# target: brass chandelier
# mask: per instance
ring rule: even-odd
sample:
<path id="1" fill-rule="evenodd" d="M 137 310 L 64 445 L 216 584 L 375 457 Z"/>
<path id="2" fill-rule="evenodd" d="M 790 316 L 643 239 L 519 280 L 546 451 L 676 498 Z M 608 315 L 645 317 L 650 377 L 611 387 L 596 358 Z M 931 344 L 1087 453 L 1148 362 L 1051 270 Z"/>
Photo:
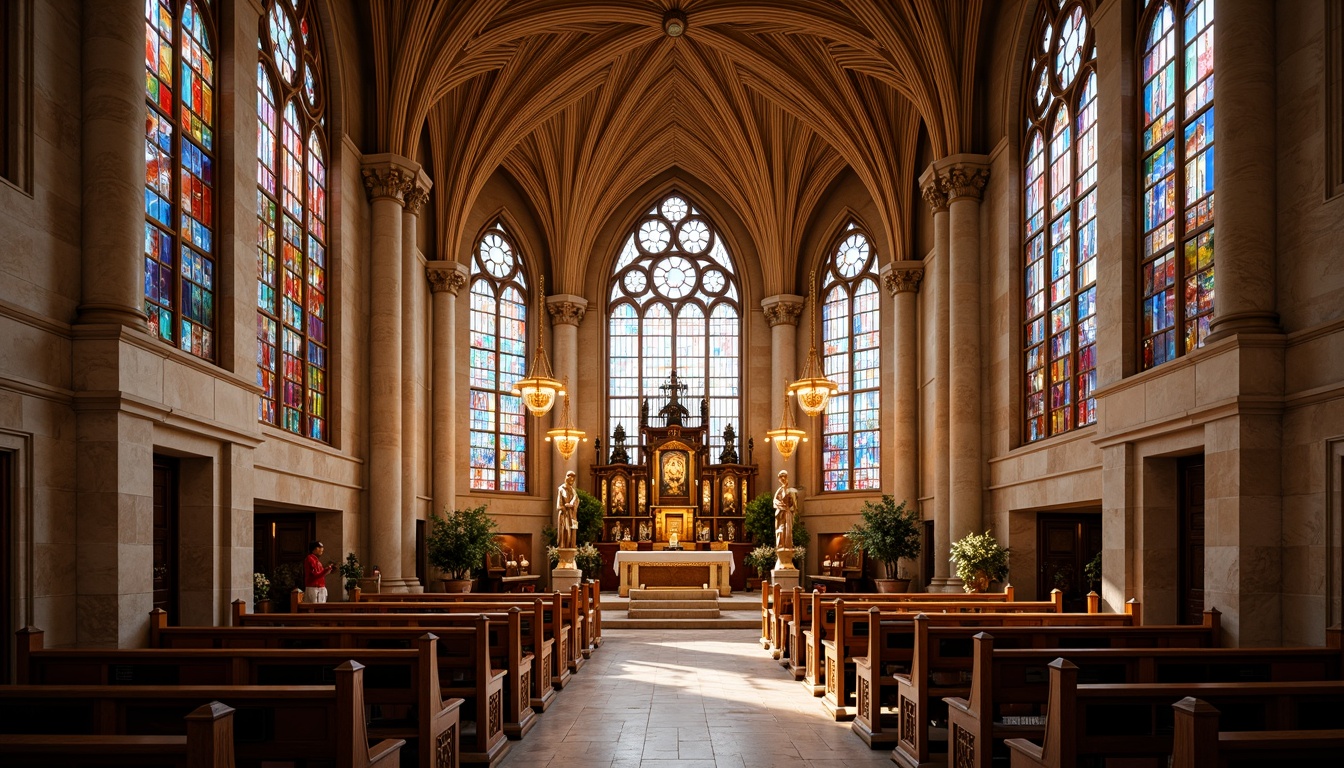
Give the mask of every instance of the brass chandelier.
<path id="1" fill-rule="evenodd" d="M 586 432 L 575 427 L 572 423 L 570 415 L 570 397 L 567 391 L 568 382 L 566 377 L 562 390 L 564 399 L 561 424 L 547 431 L 545 441 L 554 443 L 563 459 L 569 460 L 577 448 L 579 443 L 587 441 Z"/>
<path id="2" fill-rule="evenodd" d="M 801 377 L 788 386 L 787 395 L 796 397 L 803 412 L 813 418 L 823 412 L 829 400 L 839 389 L 837 383 L 826 377 L 816 347 L 816 324 L 817 300 L 815 270 L 810 274 L 809 293 L 811 304 L 810 350 Z"/>
<path id="3" fill-rule="evenodd" d="M 799 444 L 808 440 L 805 431 L 797 427 L 793 421 L 792 412 L 788 398 L 788 393 L 783 398 L 783 413 L 780 427 L 766 432 L 765 442 L 774 441 L 776 448 L 782 457 L 787 460 L 795 451 Z"/>
<path id="4" fill-rule="evenodd" d="M 564 385 L 554 378 L 551 364 L 544 347 L 545 303 L 544 276 L 539 279 L 538 320 L 538 346 L 528 376 L 516 381 L 511 394 L 521 397 L 525 406 L 533 416 L 540 417 L 550 411 L 554 404 L 557 396 L 566 394 Z"/>

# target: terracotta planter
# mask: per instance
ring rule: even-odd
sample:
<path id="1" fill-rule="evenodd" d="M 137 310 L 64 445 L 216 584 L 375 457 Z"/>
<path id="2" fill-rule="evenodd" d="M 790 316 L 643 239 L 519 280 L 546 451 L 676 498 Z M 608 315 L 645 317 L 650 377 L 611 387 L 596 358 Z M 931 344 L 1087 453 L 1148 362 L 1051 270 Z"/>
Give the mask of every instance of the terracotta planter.
<path id="1" fill-rule="evenodd" d="M 444 588 L 444 592 L 453 593 L 464 593 L 471 592 L 473 580 L 469 579 L 462 580 L 452 579 L 441 579 Z"/>
<path id="2" fill-rule="evenodd" d="M 911 579 L 874 579 L 875 588 L 878 593 L 903 593 L 909 591 Z"/>
<path id="3" fill-rule="evenodd" d="M 965 587 L 966 591 L 974 593 L 983 593 L 988 591 L 990 584 L 990 580 L 987 574 L 983 571 L 977 571 L 975 575 L 972 579 L 965 582 Z"/>
<path id="4" fill-rule="evenodd" d="M 267 614 L 271 613 L 271 602 L 268 598 L 263 600 L 257 600 L 254 605 L 254 613 L 259 614 Z"/>

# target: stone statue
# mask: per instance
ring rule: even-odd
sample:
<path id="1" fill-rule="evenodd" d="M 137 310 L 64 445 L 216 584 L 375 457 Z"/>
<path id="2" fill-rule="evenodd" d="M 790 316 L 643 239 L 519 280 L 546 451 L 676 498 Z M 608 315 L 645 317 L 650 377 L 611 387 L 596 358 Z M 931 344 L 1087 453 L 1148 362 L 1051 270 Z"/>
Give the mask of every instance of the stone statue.
<path id="1" fill-rule="evenodd" d="M 564 482 L 558 489 L 556 503 L 557 523 L 556 530 L 557 548 L 575 548 L 578 525 L 577 515 L 579 498 L 576 486 L 576 475 L 574 471 L 567 471 Z"/>
<path id="2" fill-rule="evenodd" d="M 754 443 L 754 437 L 749 437 L 747 443 L 747 465 L 753 465 Z"/>
<path id="3" fill-rule="evenodd" d="M 739 457 L 735 447 L 735 431 L 732 424 L 727 424 L 724 430 L 723 437 L 725 446 L 719 457 L 719 464 L 735 464 L 739 462 Z"/>
<path id="4" fill-rule="evenodd" d="M 639 525 L 639 541 L 649 541 L 649 528 L 647 522 L 642 521 Z"/>
<path id="5" fill-rule="evenodd" d="M 733 522 L 729 521 L 727 524 L 727 539 L 730 541 L 735 541 L 735 527 Z"/>
<path id="6" fill-rule="evenodd" d="M 796 488 L 790 487 L 788 483 L 789 478 L 787 470 L 781 470 L 778 475 L 780 485 L 773 496 L 773 505 L 775 513 L 776 531 L 776 546 L 777 550 L 786 548 L 792 551 L 793 545 L 793 524 L 798 511 L 798 493 Z M 785 566 L 781 558 L 781 563 L 776 567 L 789 568 L 793 567 L 791 561 Z"/>

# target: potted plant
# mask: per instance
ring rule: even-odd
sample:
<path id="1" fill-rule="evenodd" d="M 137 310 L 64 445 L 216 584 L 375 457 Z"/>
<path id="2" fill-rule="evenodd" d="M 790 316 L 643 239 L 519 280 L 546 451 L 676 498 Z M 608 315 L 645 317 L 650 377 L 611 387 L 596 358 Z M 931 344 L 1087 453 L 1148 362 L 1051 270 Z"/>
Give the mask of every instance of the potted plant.
<path id="1" fill-rule="evenodd" d="M 351 592 L 355 587 L 363 575 L 363 568 L 354 552 L 349 552 L 345 561 L 338 566 L 338 570 L 344 580 L 343 586 L 348 600 Z"/>
<path id="2" fill-rule="evenodd" d="M 585 579 L 595 581 L 599 579 L 602 562 L 600 553 L 592 543 L 585 543 L 577 548 L 575 555 L 575 563 L 581 570 Z"/>
<path id="3" fill-rule="evenodd" d="M 917 513 L 907 508 L 904 501 L 897 505 L 892 496 L 884 495 L 879 503 L 865 502 L 861 511 L 861 522 L 855 524 L 844 534 L 849 543 L 849 552 L 862 551 L 870 558 L 883 564 L 885 578 L 874 579 L 877 592 L 903 592 L 909 590 L 910 578 L 898 574 L 899 560 L 917 558 L 921 549 L 921 522 Z"/>
<path id="4" fill-rule="evenodd" d="M 257 613 L 270 613 L 270 608 L 269 592 L 271 584 L 267 576 L 264 573 L 254 572 L 253 576 L 254 582 L 254 611 Z"/>
<path id="5" fill-rule="evenodd" d="M 762 493 L 744 505 L 743 527 L 748 539 L 759 545 L 774 545 L 774 515 L 772 497 L 770 493 Z"/>
<path id="6" fill-rule="evenodd" d="M 486 512 L 486 507 L 483 505 L 462 510 L 450 511 L 431 517 L 431 528 L 427 541 L 428 562 L 448 576 L 444 581 L 445 591 L 466 592 L 471 590 L 471 573 L 483 567 L 487 556 L 500 550 L 495 537 L 498 528 L 495 522 Z"/>
<path id="7" fill-rule="evenodd" d="M 1099 550 L 1094 558 L 1089 561 L 1084 567 L 1084 574 L 1090 591 L 1095 592 L 1100 588 L 1102 577 L 1102 555 Z"/>
<path id="8" fill-rule="evenodd" d="M 1008 575 L 1008 550 L 1000 546 L 994 536 L 987 531 L 982 534 L 970 533 L 952 544 L 950 550 L 950 561 L 956 565 L 956 575 L 963 581 L 965 592 L 982 592 L 988 590 L 990 582 L 1003 580 Z"/>
<path id="9" fill-rule="evenodd" d="M 767 571 L 772 567 L 776 559 L 775 548 L 768 544 L 760 544 L 745 556 L 743 561 L 746 566 L 753 569 L 758 575 L 755 579 L 747 578 L 748 591 L 761 584 Z"/>

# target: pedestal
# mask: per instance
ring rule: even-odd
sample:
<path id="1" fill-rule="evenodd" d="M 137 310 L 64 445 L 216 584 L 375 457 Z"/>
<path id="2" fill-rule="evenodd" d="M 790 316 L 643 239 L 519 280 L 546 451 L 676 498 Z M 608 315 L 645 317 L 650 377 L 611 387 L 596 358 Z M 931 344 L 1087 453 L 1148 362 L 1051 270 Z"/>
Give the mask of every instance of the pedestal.
<path id="1" fill-rule="evenodd" d="M 781 547 L 776 549 L 777 561 L 773 572 L 793 570 L 796 571 L 796 567 L 793 562 L 794 553 L 794 549 L 790 547 Z"/>
<path id="2" fill-rule="evenodd" d="M 795 568 L 782 569 L 777 568 L 771 571 L 771 580 L 772 584 L 780 586 L 783 592 L 790 592 L 793 587 L 800 586 L 801 572 Z"/>
<path id="3" fill-rule="evenodd" d="M 556 569 L 578 569 L 575 560 L 577 548 L 566 548 L 562 547 L 557 549 L 558 559 Z"/>
<path id="4" fill-rule="evenodd" d="M 571 591 L 572 587 L 579 585 L 583 577 L 583 572 L 577 568 L 556 567 L 552 570 L 551 585 L 552 590 L 567 594 Z M 573 551 L 571 548 L 571 559 Z"/>

